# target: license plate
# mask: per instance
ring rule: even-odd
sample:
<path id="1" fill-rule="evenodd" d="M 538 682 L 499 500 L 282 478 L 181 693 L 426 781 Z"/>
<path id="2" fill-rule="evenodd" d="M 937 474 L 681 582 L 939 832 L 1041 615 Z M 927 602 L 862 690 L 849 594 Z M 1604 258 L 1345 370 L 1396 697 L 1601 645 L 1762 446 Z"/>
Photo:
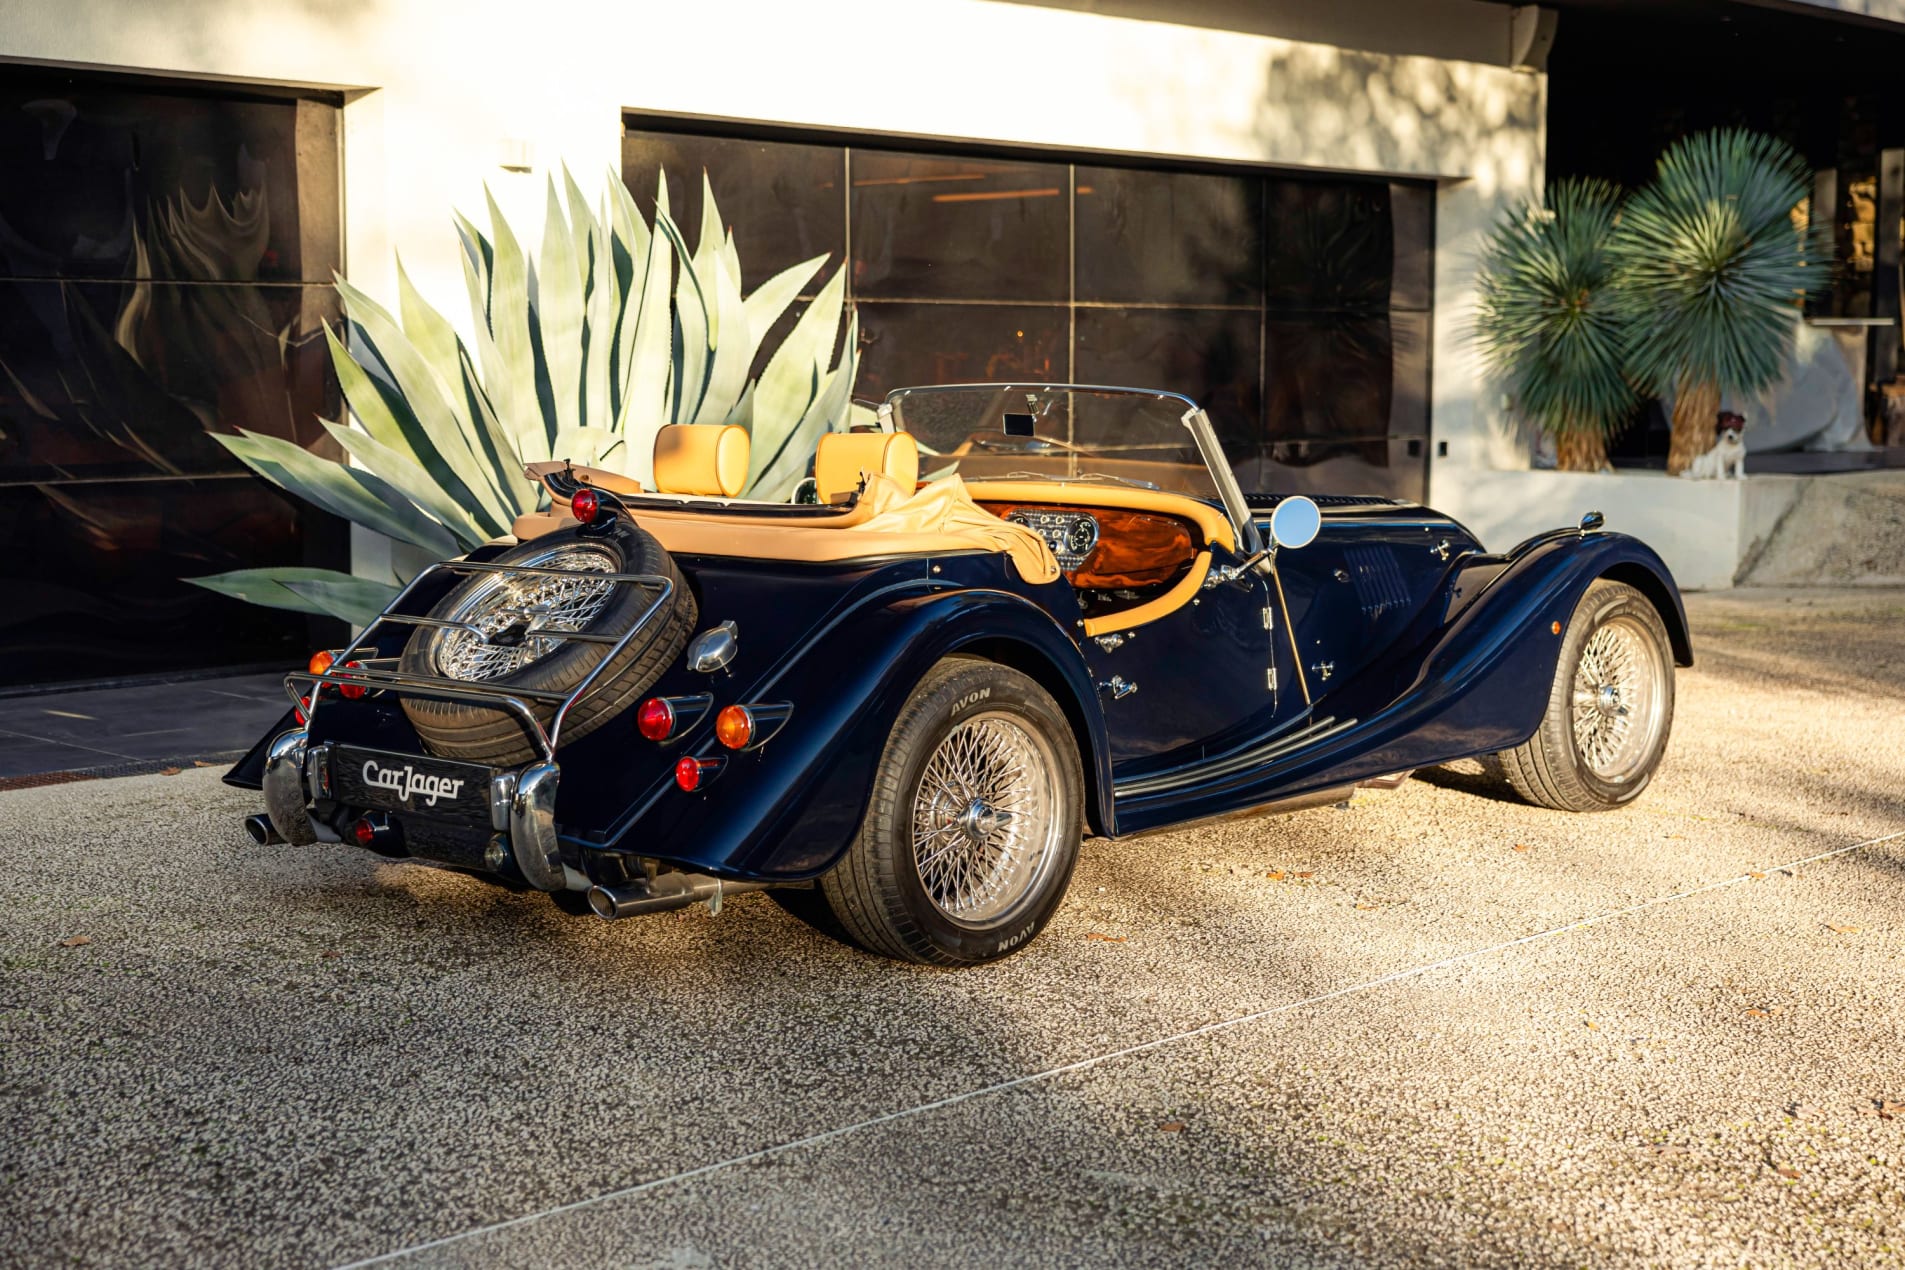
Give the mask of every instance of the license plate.
<path id="1" fill-rule="evenodd" d="M 414 755 L 338 746 L 331 756 L 332 777 L 337 799 L 346 804 L 438 819 L 489 824 L 491 769 L 483 766 Z"/>

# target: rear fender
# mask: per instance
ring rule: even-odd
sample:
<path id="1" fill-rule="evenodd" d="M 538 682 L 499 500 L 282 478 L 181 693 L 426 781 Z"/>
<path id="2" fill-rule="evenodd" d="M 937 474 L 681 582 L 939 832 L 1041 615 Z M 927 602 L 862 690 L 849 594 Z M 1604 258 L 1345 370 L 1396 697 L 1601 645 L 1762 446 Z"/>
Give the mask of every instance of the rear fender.
<path id="1" fill-rule="evenodd" d="M 1111 830 L 1109 753 L 1095 691 L 1078 650 L 1052 616 L 1031 601 L 1006 591 L 975 589 L 910 595 L 857 612 L 784 660 L 772 676 L 749 692 L 754 700 L 792 702 L 794 710 L 786 726 L 759 750 L 728 753 L 707 736 L 681 752 L 726 759 L 725 768 L 700 790 L 685 794 L 668 781 L 651 791 L 601 840 L 576 843 L 586 858 L 605 849 L 663 858 L 693 869 L 749 880 L 797 881 L 830 869 L 858 831 L 888 734 L 914 687 L 935 663 L 961 653 L 996 660 L 1032 675 L 1053 695 L 1072 722 L 1088 784 L 1087 814 L 1100 833 Z"/>

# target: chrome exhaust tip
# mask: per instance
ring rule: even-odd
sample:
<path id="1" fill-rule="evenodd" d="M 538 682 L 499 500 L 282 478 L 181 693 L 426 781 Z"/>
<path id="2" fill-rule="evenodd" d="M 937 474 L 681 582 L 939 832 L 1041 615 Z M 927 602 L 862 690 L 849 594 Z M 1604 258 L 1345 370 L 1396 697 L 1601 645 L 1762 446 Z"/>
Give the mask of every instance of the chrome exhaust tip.
<path id="1" fill-rule="evenodd" d="M 244 829 L 256 845 L 275 845 L 284 843 L 285 839 L 279 834 L 265 814 L 254 814 L 244 818 Z"/>
<path id="2" fill-rule="evenodd" d="M 718 912 L 724 895 L 767 889 L 767 883 L 725 881 L 711 876 L 674 872 L 662 874 L 648 881 L 613 887 L 600 885 L 592 886 L 587 893 L 590 908 L 599 917 L 610 920 L 684 908 L 697 903 L 708 903 L 712 912 Z"/>

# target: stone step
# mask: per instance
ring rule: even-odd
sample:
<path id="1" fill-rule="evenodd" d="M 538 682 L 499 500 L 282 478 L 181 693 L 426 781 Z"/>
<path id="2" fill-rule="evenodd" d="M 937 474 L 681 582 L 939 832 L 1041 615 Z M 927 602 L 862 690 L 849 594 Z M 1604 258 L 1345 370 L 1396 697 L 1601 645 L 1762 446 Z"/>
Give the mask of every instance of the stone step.
<path id="1" fill-rule="evenodd" d="M 1738 582 L 1748 586 L 1905 585 L 1905 471 L 1889 470 L 1804 477 L 1798 496 L 1749 559 L 1743 562 Z"/>

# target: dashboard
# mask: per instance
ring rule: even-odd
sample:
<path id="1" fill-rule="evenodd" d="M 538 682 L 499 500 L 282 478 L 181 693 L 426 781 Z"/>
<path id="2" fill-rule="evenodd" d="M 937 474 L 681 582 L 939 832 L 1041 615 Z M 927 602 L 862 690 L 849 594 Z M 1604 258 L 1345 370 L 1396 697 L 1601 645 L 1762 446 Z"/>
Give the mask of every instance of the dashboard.
<path id="1" fill-rule="evenodd" d="M 1174 581 L 1197 555 L 1190 523 L 1168 515 L 1109 508 L 1082 509 L 1074 507 L 980 501 L 980 505 L 1000 518 L 1029 528 L 1046 541 L 1068 581 L 1077 589 L 1091 591 L 1138 590 Z"/>

